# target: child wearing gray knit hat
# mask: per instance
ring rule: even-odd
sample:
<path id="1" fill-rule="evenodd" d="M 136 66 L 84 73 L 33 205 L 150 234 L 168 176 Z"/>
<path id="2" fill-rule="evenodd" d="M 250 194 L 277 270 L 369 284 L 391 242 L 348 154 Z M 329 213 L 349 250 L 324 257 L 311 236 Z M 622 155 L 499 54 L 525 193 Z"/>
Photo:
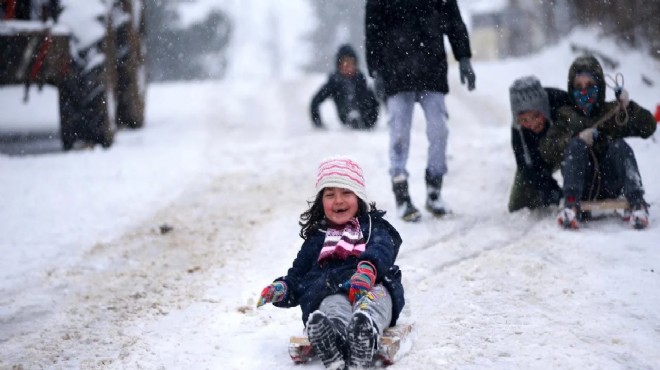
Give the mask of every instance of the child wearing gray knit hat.
<path id="1" fill-rule="evenodd" d="M 519 126 L 517 122 L 517 116 L 521 113 L 529 111 L 537 111 L 543 114 L 546 119 L 550 119 L 550 108 L 548 95 L 537 78 L 533 76 L 527 76 L 514 81 L 509 90 L 510 96 L 511 109 L 513 117 L 513 127 Z"/>
<path id="2" fill-rule="evenodd" d="M 570 104 L 569 96 L 565 91 L 552 88 L 544 88 L 535 76 L 527 76 L 515 80 L 509 90 L 512 118 L 512 145 L 517 167 L 509 201 L 509 211 L 513 212 L 523 208 L 539 208 L 559 203 L 562 194 L 561 189 L 552 175 L 553 171 L 557 169 L 543 160 L 540 153 L 539 146 L 541 139 L 545 137 L 554 119 L 554 112 L 562 106 Z"/>

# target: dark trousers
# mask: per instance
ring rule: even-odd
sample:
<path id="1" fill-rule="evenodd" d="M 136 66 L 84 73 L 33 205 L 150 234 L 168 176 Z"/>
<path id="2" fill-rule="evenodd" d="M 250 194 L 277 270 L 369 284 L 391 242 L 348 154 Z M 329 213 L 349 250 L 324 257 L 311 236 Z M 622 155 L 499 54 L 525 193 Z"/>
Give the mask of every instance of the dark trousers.
<path id="1" fill-rule="evenodd" d="M 642 203 L 644 191 L 637 163 L 632 148 L 622 139 L 618 139 L 610 143 L 605 153 L 596 157 L 583 140 L 574 137 L 569 143 L 565 151 L 562 166 L 562 173 L 564 180 L 563 190 L 566 200 L 573 196 L 576 201 L 585 200 L 616 198 L 623 194 L 633 206 Z"/>

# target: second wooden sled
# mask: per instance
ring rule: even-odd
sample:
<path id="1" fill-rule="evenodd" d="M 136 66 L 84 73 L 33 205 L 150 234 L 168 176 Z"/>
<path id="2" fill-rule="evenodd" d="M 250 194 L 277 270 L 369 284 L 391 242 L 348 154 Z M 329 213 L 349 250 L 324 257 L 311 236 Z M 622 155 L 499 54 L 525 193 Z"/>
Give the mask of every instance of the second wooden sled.
<path id="1" fill-rule="evenodd" d="M 412 340 L 413 324 L 400 324 L 386 329 L 381 337 L 378 352 L 376 356 L 376 363 L 386 366 L 391 365 L 408 352 L 412 344 Z M 311 361 L 316 358 L 315 354 L 307 336 L 291 336 L 289 346 L 289 352 L 290 356 L 295 363 L 299 364 Z"/>
<path id="2" fill-rule="evenodd" d="M 581 211 L 585 212 L 602 211 L 630 210 L 630 205 L 626 199 L 620 198 L 622 199 L 607 199 L 596 201 L 584 201 L 580 203 L 580 207 Z"/>

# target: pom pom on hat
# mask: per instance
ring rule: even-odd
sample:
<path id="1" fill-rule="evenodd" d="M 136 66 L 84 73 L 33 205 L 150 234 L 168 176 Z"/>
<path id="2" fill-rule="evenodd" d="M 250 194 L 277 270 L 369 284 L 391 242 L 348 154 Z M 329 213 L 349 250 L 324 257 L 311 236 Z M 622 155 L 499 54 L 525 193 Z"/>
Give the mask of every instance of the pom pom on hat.
<path id="1" fill-rule="evenodd" d="M 318 172 L 316 182 L 316 193 L 318 193 L 327 187 L 335 187 L 348 189 L 352 191 L 367 204 L 368 202 L 365 183 L 361 167 L 349 157 L 339 156 L 326 159 L 321 162 L 318 168 Z"/>
<path id="2" fill-rule="evenodd" d="M 522 112 L 529 111 L 538 111 L 542 113 L 547 120 L 551 120 L 549 100 L 547 93 L 537 78 L 533 76 L 529 76 L 516 79 L 509 89 L 510 97 L 511 109 L 513 117 L 513 125 L 517 126 L 516 116 Z"/>

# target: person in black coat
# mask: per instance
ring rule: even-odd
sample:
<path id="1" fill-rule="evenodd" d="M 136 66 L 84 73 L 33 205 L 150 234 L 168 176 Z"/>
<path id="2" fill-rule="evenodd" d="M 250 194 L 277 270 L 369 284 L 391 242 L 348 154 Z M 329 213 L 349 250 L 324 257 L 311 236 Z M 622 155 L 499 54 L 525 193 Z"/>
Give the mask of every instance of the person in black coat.
<path id="1" fill-rule="evenodd" d="M 358 58 L 353 48 L 346 43 L 340 47 L 336 56 L 336 70 L 330 74 L 328 80 L 313 97 L 310 108 L 312 121 L 314 126 L 320 128 L 324 127 L 321 117 L 319 107 L 322 102 L 331 97 L 335 104 L 340 121 L 345 125 L 357 129 L 370 129 L 374 127 L 377 121 L 379 104 L 372 90 L 368 88 L 365 76 L 358 69 Z"/>
<path id="2" fill-rule="evenodd" d="M 543 88 L 539 80 L 533 76 L 527 76 L 514 81 L 509 90 L 512 115 L 511 142 L 517 167 L 509 201 L 508 211 L 512 212 L 525 208 L 531 209 L 559 204 L 563 192 L 552 175 L 557 168 L 543 160 L 539 148 L 539 143 L 547 134 L 551 126 L 557 117 L 558 108 L 571 103 L 567 91 L 554 88 Z"/>
<path id="3" fill-rule="evenodd" d="M 342 369 L 347 365 L 361 368 L 371 366 L 378 344 L 378 338 L 387 327 L 394 326 L 405 303 L 400 269 L 395 263 L 402 240 L 395 228 L 383 218 L 384 212 L 377 210 L 374 203 L 368 203 L 361 167 L 349 158 L 338 157 L 325 160 L 320 164 L 317 179 L 317 195 L 307 211 L 301 215 L 301 237 L 305 240 L 286 276 L 278 278 L 262 291 L 257 307 L 271 302 L 278 307 L 288 308 L 300 305 L 310 343 L 327 368 Z"/>
<path id="4" fill-rule="evenodd" d="M 461 83 L 467 82 L 469 91 L 475 88 L 475 75 L 470 64 L 471 52 L 467 30 L 460 13 L 456 0 L 367 0 L 365 19 L 367 65 L 369 73 L 374 79 L 376 94 L 386 101 L 389 116 L 390 140 L 390 174 L 399 216 L 404 220 L 414 222 L 421 218 L 421 214 L 412 203 L 408 189 L 408 174 L 406 167 L 410 145 L 410 134 L 414 102 L 420 102 L 427 121 L 427 135 L 429 143 L 427 166 L 425 173 L 427 195 L 426 207 L 433 215 L 442 216 L 448 211 L 441 198 L 442 177 L 447 173 L 446 150 L 448 131 L 446 124 L 447 114 L 444 97 L 449 91 L 447 79 L 447 60 L 444 45 L 444 36 L 447 35 L 455 57 L 459 62 Z"/>

